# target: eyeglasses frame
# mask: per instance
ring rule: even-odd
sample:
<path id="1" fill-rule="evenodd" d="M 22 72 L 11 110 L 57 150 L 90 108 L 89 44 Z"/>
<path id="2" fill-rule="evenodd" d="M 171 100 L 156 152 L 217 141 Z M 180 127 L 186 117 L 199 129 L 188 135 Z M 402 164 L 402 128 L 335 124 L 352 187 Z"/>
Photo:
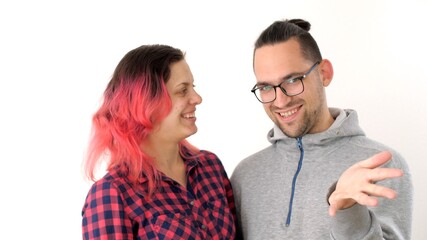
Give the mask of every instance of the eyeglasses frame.
<path id="1" fill-rule="evenodd" d="M 259 99 L 256 94 L 255 91 L 259 89 L 255 83 L 255 85 L 251 90 L 251 91 L 255 96 L 258 101 L 262 103 L 270 103 L 276 100 L 277 96 L 276 88 L 278 88 L 279 87 L 283 93 L 287 96 L 295 96 L 300 94 L 304 92 L 304 86 L 303 79 L 304 79 L 314 70 L 316 66 L 320 64 L 320 61 L 317 61 L 306 73 L 301 76 L 298 76 L 290 79 L 286 79 L 281 82 L 277 85 L 272 85 L 270 86 L 274 88 L 275 95 L 274 99 L 270 101 L 264 102 Z M 302 91 L 296 94 L 288 94 L 284 88 L 280 86 L 286 81 L 290 81 L 288 80 L 296 80 L 301 81 L 302 87 Z"/>

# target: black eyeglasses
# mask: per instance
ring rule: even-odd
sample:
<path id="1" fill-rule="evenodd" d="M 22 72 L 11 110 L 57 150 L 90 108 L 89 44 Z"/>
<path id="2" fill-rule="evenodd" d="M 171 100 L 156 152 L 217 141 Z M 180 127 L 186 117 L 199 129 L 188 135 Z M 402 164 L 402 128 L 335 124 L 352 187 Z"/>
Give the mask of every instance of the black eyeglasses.
<path id="1" fill-rule="evenodd" d="M 301 76 L 296 77 L 284 80 L 279 84 L 275 86 L 274 85 L 262 84 L 259 85 L 257 84 L 253 87 L 251 91 L 261 103 L 266 103 L 273 102 L 276 98 L 277 94 L 276 93 L 276 88 L 280 88 L 283 93 L 288 96 L 295 96 L 301 94 L 304 90 L 304 85 L 302 80 L 308 76 L 312 71 L 320 63 L 318 60 L 306 73 Z"/>

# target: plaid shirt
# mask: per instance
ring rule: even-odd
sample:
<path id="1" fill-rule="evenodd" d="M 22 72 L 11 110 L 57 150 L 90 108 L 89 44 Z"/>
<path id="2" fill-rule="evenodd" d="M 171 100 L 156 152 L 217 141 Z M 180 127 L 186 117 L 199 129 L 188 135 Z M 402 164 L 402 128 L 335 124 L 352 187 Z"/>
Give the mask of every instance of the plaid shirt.
<path id="1" fill-rule="evenodd" d="M 116 171 L 109 172 L 101 179 L 92 185 L 87 196 L 82 212 L 83 219 L 82 223 L 83 239 L 189 239 L 219 239 L 229 240 L 235 238 L 235 221 L 236 217 L 234 200 L 231 185 L 222 164 L 216 155 L 207 151 L 201 151 L 201 154 L 196 157 L 184 159 L 187 173 L 187 188 L 183 187 L 175 181 L 162 174 L 159 190 L 154 193 L 151 199 L 147 199 L 133 189 L 127 180 Z M 147 179 L 141 181 L 141 187 L 147 186 Z"/>

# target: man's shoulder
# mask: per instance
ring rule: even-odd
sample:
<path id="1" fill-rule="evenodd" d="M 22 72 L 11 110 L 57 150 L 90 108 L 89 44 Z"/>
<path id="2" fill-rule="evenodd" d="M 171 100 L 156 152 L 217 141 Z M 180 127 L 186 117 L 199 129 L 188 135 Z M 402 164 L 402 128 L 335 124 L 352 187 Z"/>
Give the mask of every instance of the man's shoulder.
<path id="1" fill-rule="evenodd" d="M 385 165 L 388 167 L 407 168 L 407 164 L 405 158 L 401 155 L 399 151 L 391 146 L 390 146 L 385 143 L 369 138 L 365 136 L 360 136 L 356 137 L 353 137 L 351 141 L 351 142 L 353 146 L 357 146 L 358 148 L 357 152 L 361 153 L 366 152 L 366 154 L 371 155 L 380 152 L 385 151 L 389 151 L 392 155 L 392 161 L 390 161 Z"/>

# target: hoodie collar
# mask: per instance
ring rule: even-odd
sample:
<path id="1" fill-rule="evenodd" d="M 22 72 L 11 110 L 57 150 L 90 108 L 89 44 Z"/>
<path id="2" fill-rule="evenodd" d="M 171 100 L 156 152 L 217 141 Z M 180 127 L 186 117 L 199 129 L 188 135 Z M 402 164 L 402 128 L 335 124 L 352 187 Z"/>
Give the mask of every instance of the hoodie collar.
<path id="1" fill-rule="evenodd" d="M 325 131 L 320 133 L 312 134 L 307 134 L 303 136 L 304 141 L 317 142 L 322 142 L 330 138 L 359 135 L 364 135 L 363 130 L 359 127 L 358 120 L 357 112 L 351 109 L 347 109 L 329 108 L 329 110 L 334 119 L 335 119 L 332 125 Z M 267 138 L 271 143 L 275 143 L 277 141 L 290 141 L 294 142 L 296 138 L 291 138 L 285 135 L 280 128 L 275 124 L 272 129 L 268 132 Z"/>

